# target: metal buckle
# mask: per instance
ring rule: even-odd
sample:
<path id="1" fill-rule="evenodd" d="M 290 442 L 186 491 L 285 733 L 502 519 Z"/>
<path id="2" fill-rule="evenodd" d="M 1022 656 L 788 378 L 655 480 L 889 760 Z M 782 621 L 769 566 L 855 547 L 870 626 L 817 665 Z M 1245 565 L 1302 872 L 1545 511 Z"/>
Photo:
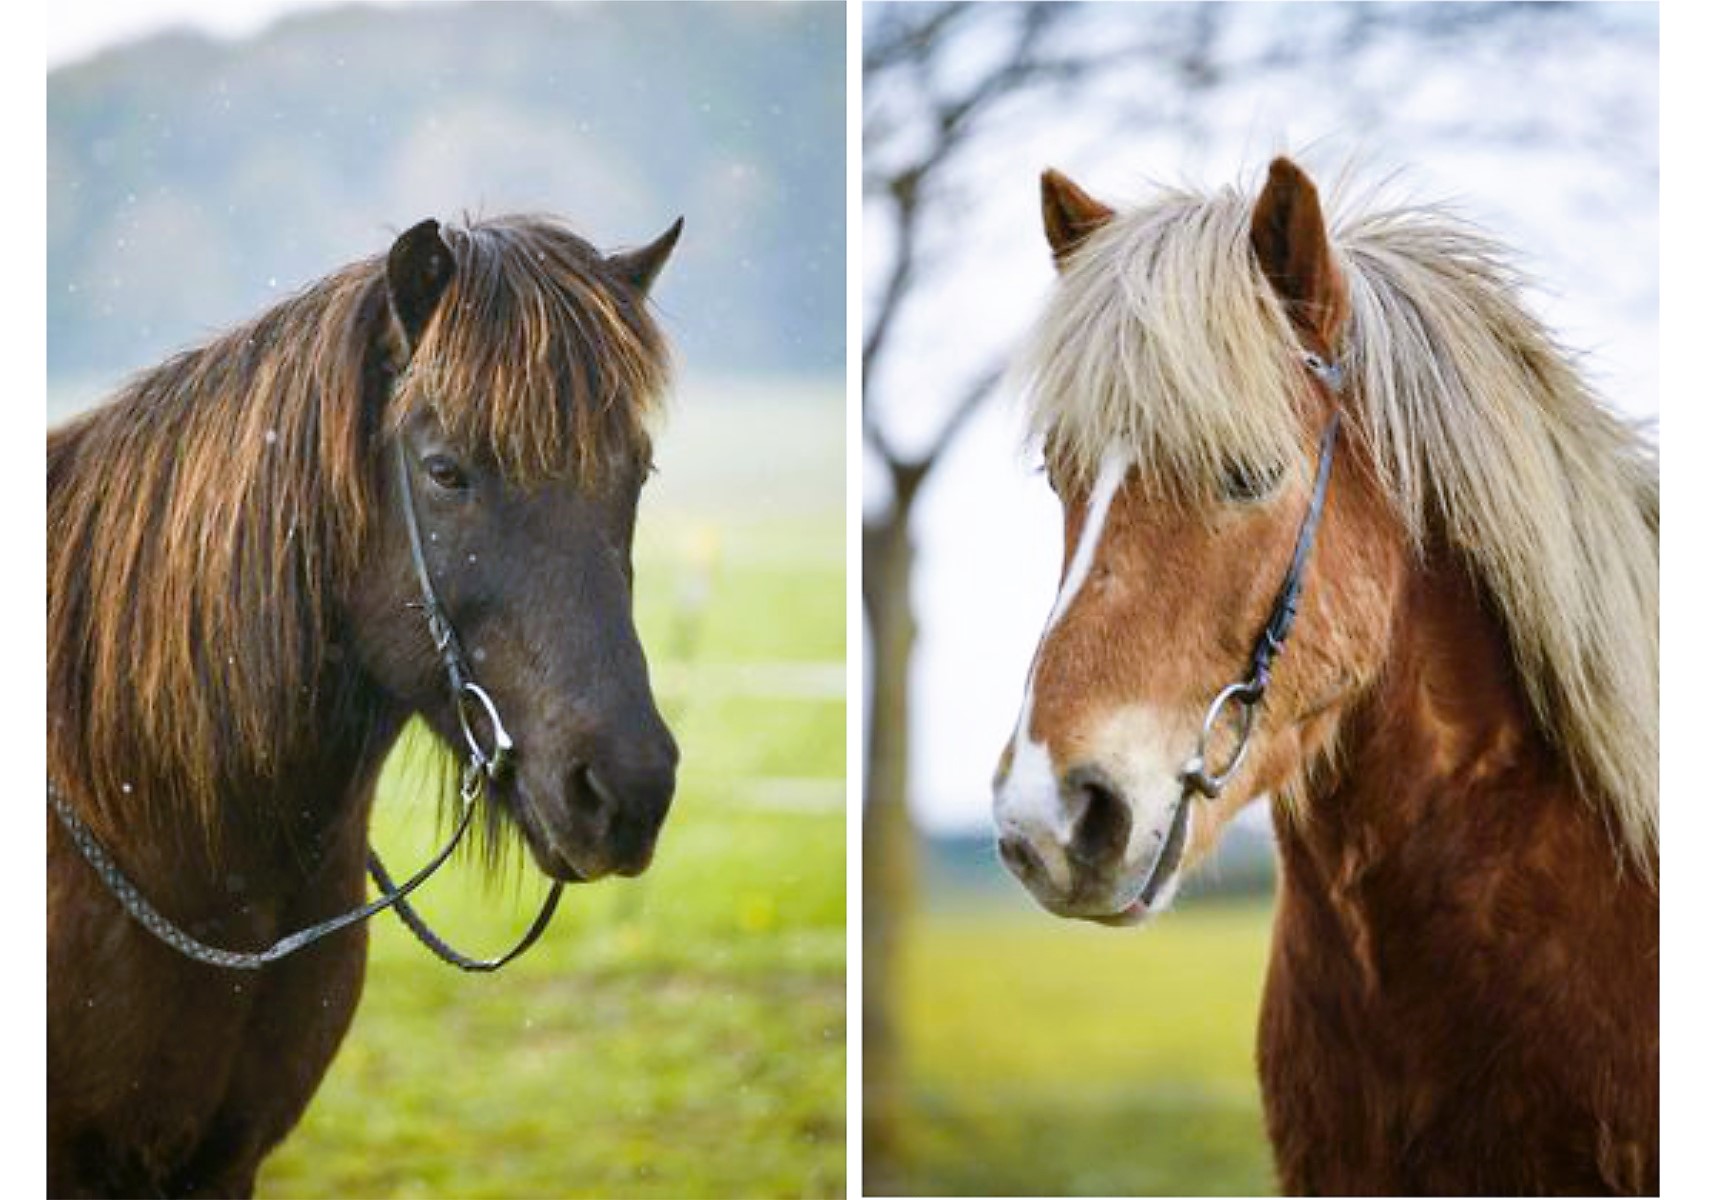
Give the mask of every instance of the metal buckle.
<path id="1" fill-rule="evenodd" d="M 460 726 L 471 754 L 471 769 L 480 770 L 490 782 L 497 782 L 510 770 L 514 753 L 514 743 L 506 729 L 495 705 L 488 693 L 475 681 L 466 681 L 458 697 L 457 707 Z M 492 726 L 491 750 L 485 750 L 473 726 L 466 697 L 474 697 L 486 713 Z"/>
<path id="2" fill-rule="evenodd" d="M 1198 793 L 1209 799 L 1217 799 L 1229 779 L 1242 765 L 1248 750 L 1263 689 L 1248 680 L 1239 680 L 1228 685 L 1219 692 L 1210 705 L 1203 720 L 1195 753 L 1184 763 L 1179 777 L 1185 790 Z M 1241 716 L 1236 734 L 1237 741 L 1228 761 L 1221 770 L 1213 772 L 1208 768 L 1207 757 L 1212 730 L 1226 707 L 1232 700 L 1239 704 Z"/>

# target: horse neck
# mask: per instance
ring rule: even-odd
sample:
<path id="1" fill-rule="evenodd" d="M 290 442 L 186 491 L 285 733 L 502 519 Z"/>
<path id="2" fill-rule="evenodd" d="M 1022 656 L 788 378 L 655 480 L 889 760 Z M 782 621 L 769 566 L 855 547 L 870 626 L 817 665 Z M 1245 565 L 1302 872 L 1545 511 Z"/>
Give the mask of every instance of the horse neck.
<path id="1" fill-rule="evenodd" d="M 1356 958 L 1366 979 L 1383 979 L 1416 963 L 1416 946 L 1475 945 L 1479 953 L 1526 955 L 1542 940 L 1558 946 L 1600 939 L 1625 951 L 1646 942 L 1655 944 L 1655 895 L 1619 857 L 1607 825 L 1538 726 L 1500 622 L 1479 599 L 1474 581 L 1455 556 L 1443 551 L 1412 569 L 1393 625 L 1390 653 L 1380 684 L 1343 721 L 1329 782 L 1292 811 L 1279 810 L 1276 821 L 1284 863 L 1285 904 Z"/>
<path id="2" fill-rule="evenodd" d="M 50 629 L 63 652 L 50 654 L 48 772 L 101 842 L 139 883 L 195 877 L 204 886 L 234 875 L 237 862 L 268 874 L 276 865 L 314 859 L 348 826 L 365 832 L 367 803 L 381 764 L 409 714 L 371 681 L 335 615 L 320 617 L 302 637 L 324 656 L 311 665 L 295 653 L 253 655 L 248 661 L 245 689 L 197 688 L 202 678 L 166 691 L 182 698 L 176 707 L 162 704 L 162 694 L 128 686 L 98 694 L 91 680 L 92 610 L 101 601 L 70 586 L 69 618 Z M 102 449 L 86 451 L 87 440 L 135 417 L 126 399 L 75 419 L 48 436 L 49 565 L 52 615 L 56 573 L 79 577 L 88 544 L 64 533 L 68 527 L 98 536 L 69 517 L 79 473 L 100 469 Z M 198 739 L 191 751 L 163 747 L 158 713 L 183 718 L 189 705 L 250 703 L 261 697 L 298 697 L 294 719 L 274 722 L 277 738 L 266 761 L 233 750 L 221 737 Z M 132 614 L 126 637 L 171 636 Z M 282 639 L 283 625 L 264 622 L 252 636 L 262 643 Z M 202 629 L 192 639 L 194 661 L 199 646 L 221 645 L 225 637 Z M 100 735 L 92 735 L 92 713 L 114 714 Z M 161 556 L 161 544 L 152 540 L 140 556 Z M 222 733 L 221 720 L 205 724 Z"/>
<path id="3" fill-rule="evenodd" d="M 284 900 L 304 892 L 310 881 L 337 882 L 359 894 L 373 792 L 387 755 L 407 720 L 407 712 L 387 698 L 347 657 L 324 672 L 312 705 L 317 725 L 289 744 L 269 775 L 244 772 L 216 783 L 218 822 L 214 831 L 189 811 L 185 820 L 170 819 L 153 833 L 133 832 L 124 837 L 98 835 L 134 882 L 170 914 L 208 912 L 214 899 L 230 903 L 237 880 L 244 884 L 248 903 L 268 913 L 273 897 Z M 136 786 L 141 794 L 153 788 L 176 792 L 174 781 L 146 778 Z"/>
<path id="4" fill-rule="evenodd" d="M 323 672 L 313 707 L 318 716 L 316 726 L 287 749 L 270 779 L 240 780 L 231 785 L 231 808 L 245 816 L 232 824 L 231 841 L 272 862 L 294 861 L 296 874 L 339 842 L 364 844 L 373 791 L 384 762 L 408 718 L 405 709 L 389 700 L 347 656 Z"/>

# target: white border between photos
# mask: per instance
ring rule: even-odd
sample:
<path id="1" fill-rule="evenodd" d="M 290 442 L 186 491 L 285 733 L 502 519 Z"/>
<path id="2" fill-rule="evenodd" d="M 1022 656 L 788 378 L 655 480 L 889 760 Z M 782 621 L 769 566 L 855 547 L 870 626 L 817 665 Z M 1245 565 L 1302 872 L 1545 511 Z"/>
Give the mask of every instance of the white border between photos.
<path id="1" fill-rule="evenodd" d="M 1735 494 L 1735 383 L 1731 383 L 1730 286 L 1735 277 L 1735 242 L 1727 234 L 1734 176 L 1726 121 L 1735 104 L 1727 56 L 1735 26 L 1729 6 L 1673 0 L 1662 9 L 1661 351 L 1662 539 L 1662 764 L 1663 824 L 1662 1033 L 1663 1125 L 1662 1176 L 1668 1196 L 1727 1194 L 1730 1072 L 1735 1070 L 1735 1026 L 1731 1017 L 1735 980 L 1730 879 L 1735 875 L 1735 790 L 1723 752 L 1730 748 L 1728 687 L 1735 674 Z"/>
<path id="2" fill-rule="evenodd" d="M 6 1067 L 0 1093 L 0 1153 L 6 1190 L 15 1194 L 43 1195 L 46 1183 L 45 1146 L 45 815 L 27 816 L 45 770 L 44 676 L 38 673 L 45 658 L 45 492 L 41 468 L 46 392 L 46 6 L 11 13 L 1 65 L 6 156 L 14 165 L 14 182 L 4 193 L 5 227 L 14 230 L 12 284 L 0 302 L 0 360 L 7 364 L 9 385 L 0 404 L 0 444 L 13 446 L 20 455 L 5 472 L 0 507 L 0 561 L 7 562 L 15 586 L 0 590 L 0 621 L 17 674 L 0 693 L 0 726 L 7 733 L 11 804 L 17 825 L 0 843 L 0 940 L 10 964 L 0 988 L 0 1062 Z"/>
<path id="3" fill-rule="evenodd" d="M 848 245 L 846 263 L 846 361 L 847 393 L 845 543 L 847 550 L 846 614 L 847 694 L 850 699 L 846 715 L 847 897 L 847 996 L 846 1195 L 862 1196 L 862 914 L 862 814 L 864 810 L 864 724 L 865 716 L 863 616 L 861 607 L 862 419 L 862 294 L 862 91 L 861 87 L 862 7 L 860 0 L 849 0 L 846 28 L 848 93 L 846 100 L 847 169 L 845 202 Z"/>

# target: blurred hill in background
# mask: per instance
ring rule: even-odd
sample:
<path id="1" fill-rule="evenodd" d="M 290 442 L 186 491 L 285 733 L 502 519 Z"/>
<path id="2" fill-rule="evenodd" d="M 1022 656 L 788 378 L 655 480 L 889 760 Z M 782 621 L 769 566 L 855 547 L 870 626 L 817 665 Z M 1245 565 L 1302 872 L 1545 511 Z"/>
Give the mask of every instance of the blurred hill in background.
<path id="1" fill-rule="evenodd" d="M 560 214 L 602 249 L 648 241 L 684 213 L 687 233 L 656 294 L 662 318 L 689 373 L 839 375 L 844 357 L 845 7 L 827 4 L 473 4 L 325 8 L 284 18 L 257 37 L 230 43 L 187 32 L 162 34 L 51 72 L 48 81 L 48 357 L 51 386 L 115 377 L 202 339 L 345 262 L 384 250 L 395 233 L 424 218 L 534 210 Z"/>

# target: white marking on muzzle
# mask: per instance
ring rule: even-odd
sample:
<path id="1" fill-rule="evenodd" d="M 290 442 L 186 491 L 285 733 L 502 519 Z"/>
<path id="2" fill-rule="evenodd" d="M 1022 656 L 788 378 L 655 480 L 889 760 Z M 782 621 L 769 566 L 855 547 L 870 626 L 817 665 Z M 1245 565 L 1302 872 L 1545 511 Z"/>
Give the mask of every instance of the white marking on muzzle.
<path id="1" fill-rule="evenodd" d="M 1001 833 L 1022 836 L 1038 854 L 1058 887 L 1068 887 L 1070 874 L 1062 848 L 1076 817 L 1066 812 L 1048 749 L 1029 737 L 1034 685 L 1046 643 L 1078 595 L 1091 572 L 1107 518 L 1130 465 L 1127 455 L 1118 447 L 1111 447 L 1103 460 L 1093 486 L 1080 539 L 1031 660 L 1015 736 L 1011 765 L 995 791 L 994 814 Z"/>

